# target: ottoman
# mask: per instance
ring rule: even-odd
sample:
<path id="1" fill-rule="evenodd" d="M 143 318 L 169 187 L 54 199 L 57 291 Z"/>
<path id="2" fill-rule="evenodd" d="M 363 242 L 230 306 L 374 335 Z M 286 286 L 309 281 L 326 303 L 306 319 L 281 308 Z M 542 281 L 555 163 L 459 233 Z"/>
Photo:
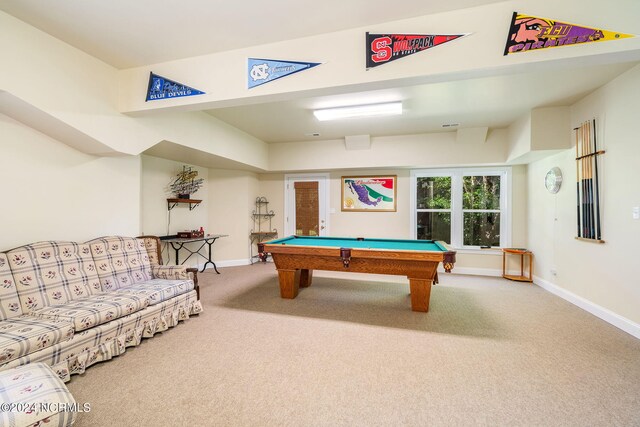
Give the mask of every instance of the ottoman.
<path id="1" fill-rule="evenodd" d="M 43 363 L 32 363 L 8 370 L 0 371 L 0 427 L 8 427 L 39 426 L 45 424 L 49 426 L 70 426 L 74 423 L 77 416 L 77 404 L 65 385 L 49 366 Z"/>

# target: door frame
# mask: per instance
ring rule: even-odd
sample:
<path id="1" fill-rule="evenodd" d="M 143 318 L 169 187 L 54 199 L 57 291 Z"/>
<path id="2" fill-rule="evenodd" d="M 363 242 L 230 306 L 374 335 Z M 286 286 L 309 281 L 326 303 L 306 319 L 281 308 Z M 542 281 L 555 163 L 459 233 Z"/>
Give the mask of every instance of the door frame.
<path id="1" fill-rule="evenodd" d="M 320 184 L 318 185 L 319 205 L 319 221 L 324 220 L 325 229 L 319 231 L 319 236 L 329 235 L 330 190 L 330 173 L 303 173 L 299 174 L 285 174 L 284 185 L 284 236 L 295 235 L 295 221 L 289 219 L 295 217 L 295 203 L 290 195 L 293 190 L 293 183 L 300 181 L 316 181 Z"/>

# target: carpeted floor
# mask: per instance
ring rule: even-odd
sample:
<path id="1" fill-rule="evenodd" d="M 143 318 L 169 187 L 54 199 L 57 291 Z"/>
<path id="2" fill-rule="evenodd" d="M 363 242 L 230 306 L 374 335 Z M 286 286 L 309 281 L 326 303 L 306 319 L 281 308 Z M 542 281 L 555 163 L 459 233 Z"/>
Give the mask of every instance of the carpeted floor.
<path id="1" fill-rule="evenodd" d="M 91 404 L 91 412 L 79 414 L 77 426 L 363 426 L 384 425 L 640 426 L 640 341 L 536 286 L 493 278 L 440 274 L 441 283 L 433 288 L 429 314 L 411 312 L 408 285 L 314 277 L 314 283 L 294 300 L 281 300 L 273 263 L 222 269 L 220 276 L 209 272 L 199 275 L 205 312 L 107 362 L 90 367 L 84 375 L 74 376 L 68 386 L 78 402 Z"/>

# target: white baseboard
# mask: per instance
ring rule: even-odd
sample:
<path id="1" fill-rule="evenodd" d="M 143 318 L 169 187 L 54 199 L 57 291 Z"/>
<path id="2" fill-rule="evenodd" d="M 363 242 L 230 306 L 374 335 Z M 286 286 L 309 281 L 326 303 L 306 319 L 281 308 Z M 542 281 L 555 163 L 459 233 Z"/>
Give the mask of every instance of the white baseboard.
<path id="1" fill-rule="evenodd" d="M 551 293 L 579 307 L 601 319 L 639 339 L 640 339 L 640 324 L 634 322 L 609 310 L 554 284 L 534 275 L 534 283 Z"/>
<path id="2" fill-rule="evenodd" d="M 454 267 L 451 274 L 470 275 L 484 276 L 495 277 L 502 277 L 502 273 L 503 273 L 501 269 L 494 269 L 474 268 Z M 519 270 L 507 270 L 506 274 L 510 275 L 519 276 L 522 272 Z M 444 273 L 444 269 L 441 265 L 438 269 L 438 271 Z M 525 275 L 528 274 L 525 270 Z"/>
<path id="3" fill-rule="evenodd" d="M 455 265 L 451 273 L 453 274 L 468 275 L 488 276 L 495 277 L 502 277 L 502 270 L 496 269 L 469 268 L 461 267 L 457 267 Z M 439 265 L 438 270 L 439 273 L 446 273 L 443 267 Z M 517 273 L 507 272 L 510 274 L 515 274 Z"/>

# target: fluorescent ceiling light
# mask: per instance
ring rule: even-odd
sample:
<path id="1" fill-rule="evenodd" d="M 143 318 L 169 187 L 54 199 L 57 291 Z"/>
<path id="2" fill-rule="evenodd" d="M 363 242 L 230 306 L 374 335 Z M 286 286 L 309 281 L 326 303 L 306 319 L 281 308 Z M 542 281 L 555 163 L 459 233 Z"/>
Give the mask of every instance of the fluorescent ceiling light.
<path id="1" fill-rule="evenodd" d="M 388 115 L 398 115 L 402 114 L 402 102 L 392 102 L 390 103 L 386 103 L 366 105 L 352 106 L 331 108 L 316 110 L 313 113 L 319 121 L 336 120 L 349 118 L 366 117 Z"/>

